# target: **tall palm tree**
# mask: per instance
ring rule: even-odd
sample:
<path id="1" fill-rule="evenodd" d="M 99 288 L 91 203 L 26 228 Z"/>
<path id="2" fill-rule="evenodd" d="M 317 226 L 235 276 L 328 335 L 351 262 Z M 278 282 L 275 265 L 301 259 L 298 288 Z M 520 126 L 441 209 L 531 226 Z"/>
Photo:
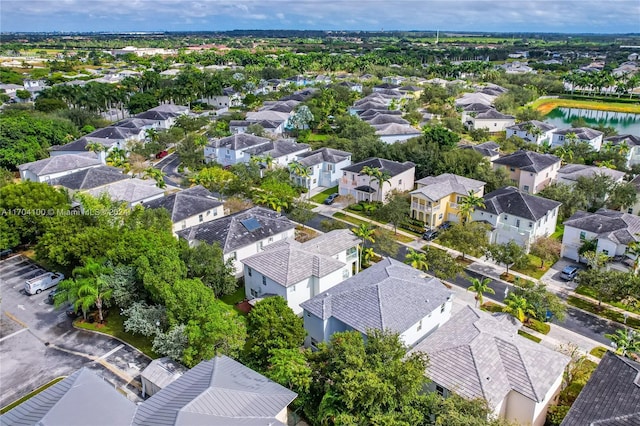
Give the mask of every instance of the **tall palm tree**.
<path id="1" fill-rule="evenodd" d="M 64 281 L 59 284 L 60 289 L 66 290 L 67 300 L 73 304 L 75 310 L 81 309 L 86 320 L 86 314 L 91 307 L 95 305 L 98 310 L 99 321 L 103 323 L 103 308 L 104 302 L 112 297 L 112 290 L 107 286 L 103 276 L 111 272 L 110 268 L 106 267 L 102 262 L 89 258 L 85 262 L 84 266 L 75 267 L 72 273 L 73 278 Z"/>
<path id="2" fill-rule="evenodd" d="M 426 253 L 420 252 L 421 251 L 416 251 L 410 248 L 405 258 L 405 263 L 409 264 L 414 268 L 420 270 L 428 270 L 429 266 L 426 257 Z"/>
<path id="3" fill-rule="evenodd" d="M 368 176 L 369 178 L 368 186 L 371 187 L 371 181 L 373 177 L 375 174 L 376 169 L 372 167 L 368 166 L 364 165 L 366 166 L 363 166 L 360 172 L 360 174 Z M 369 193 L 369 200 L 367 201 L 371 202 L 371 193 Z"/>
<path id="4" fill-rule="evenodd" d="M 364 257 L 363 252 L 364 254 L 365 245 L 366 241 L 373 243 L 375 242 L 374 235 L 374 230 L 370 228 L 368 224 L 364 223 L 355 228 L 352 228 L 351 231 L 353 234 L 361 239 L 361 244 L 359 245 L 360 257 L 360 267 L 362 268 Z"/>
<path id="5" fill-rule="evenodd" d="M 384 186 L 385 183 L 389 183 L 391 179 L 391 175 L 387 172 L 386 171 L 382 171 L 378 168 L 376 168 L 373 177 L 376 181 L 378 184 L 379 201 L 381 202 L 383 201 L 382 197 Z"/>
<path id="6" fill-rule="evenodd" d="M 297 176 L 302 184 L 308 191 L 309 196 L 310 191 L 309 178 L 311 174 L 309 167 L 305 166 L 298 161 L 294 161 L 289 164 L 289 169 L 291 174 Z"/>
<path id="7" fill-rule="evenodd" d="M 152 167 L 148 167 L 144 172 L 144 178 L 150 178 L 155 180 L 156 181 L 156 185 L 160 188 L 165 188 L 166 184 L 164 180 L 164 172 L 158 169 Z"/>
<path id="8" fill-rule="evenodd" d="M 628 329 L 619 329 L 613 334 L 605 334 L 604 336 L 612 341 L 616 348 L 616 353 L 623 356 L 627 356 L 632 353 L 640 354 L 640 334 L 634 330 Z"/>
<path id="9" fill-rule="evenodd" d="M 517 318 L 523 324 L 526 320 L 528 315 L 534 315 L 534 313 L 528 302 L 524 297 L 516 295 L 517 294 L 510 293 L 508 297 L 504 300 L 505 306 L 502 311 L 508 313 Z"/>
<path id="10" fill-rule="evenodd" d="M 472 291 L 475 293 L 476 307 L 483 304 L 483 297 L 484 293 L 495 294 L 495 292 L 489 285 L 491 279 L 486 277 L 481 280 L 477 278 L 472 278 L 470 281 L 472 285 L 468 287 L 467 291 Z"/>
<path id="11" fill-rule="evenodd" d="M 484 198 L 476 195 L 474 191 L 470 190 L 466 196 L 462 197 L 458 207 L 458 213 L 463 223 L 465 223 L 469 220 L 471 215 L 475 210 L 477 208 L 485 208 Z"/>

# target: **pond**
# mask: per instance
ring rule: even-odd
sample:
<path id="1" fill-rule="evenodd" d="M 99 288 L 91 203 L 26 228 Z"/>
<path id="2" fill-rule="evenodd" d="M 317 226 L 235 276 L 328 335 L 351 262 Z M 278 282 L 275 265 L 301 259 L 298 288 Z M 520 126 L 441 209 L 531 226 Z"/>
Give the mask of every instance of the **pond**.
<path id="1" fill-rule="evenodd" d="M 615 128 L 619 134 L 629 134 L 640 135 L 640 114 L 625 113 L 575 108 L 558 107 L 545 116 L 544 121 L 554 125 L 560 129 L 570 127 L 572 121 L 580 118 L 584 119 L 589 127 L 596 127 L 600 124 Z"/>

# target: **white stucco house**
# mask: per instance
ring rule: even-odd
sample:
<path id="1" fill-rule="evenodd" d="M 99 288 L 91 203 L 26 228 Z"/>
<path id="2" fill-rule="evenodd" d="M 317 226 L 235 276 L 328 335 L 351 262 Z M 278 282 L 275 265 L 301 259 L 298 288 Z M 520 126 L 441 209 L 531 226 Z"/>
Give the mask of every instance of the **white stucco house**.
<path id="1" fill-rule="evenodd" d="M 237 278 L 242 276 L 244 271 L 242 260 L 262 251 L 264 247 L 279 241 L 294 237 L 295 223 L 276 212 L 262 207 L 254 207 L 249 209 L 177 231 L 177 236 L 188 241 L 189 245 L 193 246 L 202 242 L 209 244 L 219 244 L 223 251 L 224 260 L 232 260 Z"/>
<path id="2" fill-rule="evenodd" d="M 380 158 L 371 158 L 344 168 L 342 170 L 342 176 L 339 182 L 339 195 L 352 195 L 356 201 L 385 201 L 387 194 L 394 190 L 401 192 L 412 190 L 414 186 L 415 172 L 415 164 L 409 161 L 402 163 L 397 162 Z M 375 179 L 361 173 L 365 166 L 375 169 L 379 169 L 382 173 L 386 173 L 389 177 L 389 181 L 385 183 L 380 187 L 379 183 Z"/>
<path id="3" fill-rule="evenodd" d="M 497 132 L 504 131 L 506 128 L 515 124 L 515 117 L 510 115 L 503 114 L 494 109 L 489 109 L 489 110 L 472 115 L 469 116 L 464 124 L 470 129 L 482 129 L 491 132 Z"/>
<path id="4" fill-rule="evenodd" d="M 250 300 L 273 295 L 281 296 L 286 300 L 290 308 L 297 314 L 302 314 L 301 304 L 320 293 L 330 289 L 357 272 L 359 238 L 355 237 L 350 230 L 335 230 L 303 243 L 290 239 L 274 243 L 258 253 L 243 260 L 246 298 Z"/>
<path id="5" fill-rule="evenodd" d="M 523 122 L 506 127 L 506 137 L 507 139 L 514 136 L 518 137 L 529 142 L 541 145 L 546 142 L 551 143 L 553 133 L 557 128 L 551 124 L 534 120 Z"/>
<path id="6" fill-rule="evenodd" d="M 575 185 L 580 177 L 587 178 L 591 178 L 595 176 L 608 176 L 614 183 L 619 183 L 623 182 L 625 176 L 624 172 L 604 167 L 593 166 L 581 164 L 566 164 L 557 172 L 557 182 L 567 185 Z"/>
<path id="7" fill-rule="evenodd" d="M 603 145 L 610 142 L 613 146 L 618 147 L 625 144 L 628 151 L 626 155 L 627 159 L 627 167 L 631 167 L 635 165 L 640 164 L 640 136 L 628 134 L 622 135 L 616 135 L 608 137 L 603 140 Z"/>
<path id="8" fill-rule="evenodd" d="M 472 220 L 486 222 L 492 227 L 489 236 L 490 243 L 503 244 L 512 240 L 529 250 L 530 245 L 538 238 L 551 235 L 555 231 L 560 203 L 555 201 L 525 193 L 514 187 L 505 187 L 486 194 L 483 198 L 486 207 L 476 207 L 471 216 Z"/>
<path id="9" fill-rule="evenodd" d="M 640 240 L 640 217 L 623 212 L 604 209 L 601 209 L 593 213 L 579 211 L 564 222 L 565 228 L 563 236 L 561 256 L 580 262 L 581 257 L 578 252 L 581 246 L 587 241 L 593 240 L 597 241 L 596 251 L 611 257 L 618 256 L 624 256 L 631 259 L 635 259 L 634 255 L 628 253 L 627 249 L 629 244 Z"/>
<path id="10" fill-rule="evenodd" d="M 89 151 L 81 154 L 71 154 L 55 156 L 29 163 L 26 163 L 18 166 L 22 181 L 48 182 L 66 175 L 90 168 L 99 167 L 103 164 L 97 156 Z"/>
<path id="11" fill-rule="evenodd" d="M 577 142 L 586 142 L 596 151 L 600 151 L 603 140 L 604 133 L 590 128 L 583 127 L 581 128 L 572 128 L 556 130 L 553 133 L 551 144 L 552 147 L 556 147 L 564 145 L 571 139 L 566 136 L 574 134 Z"/>
<path id="12" fill-rule="evenodd" d="M 267 168 L 266 159 L 267 157 L 272 159 L 272 166 L 285 167 L 290 163 L 295 160 L 301 155 L 310 151 L 310 145 L 303 143 L 299 143 L 292 139 L 278 139 L 267 143 L 251 147 L 245 150 L 245 155 L 248 154 L 252 158 L 261 159 L 261 164 Z"/>
<path id="13" fill-rule="evenodd" d="M 204 152 L 205 162 L 216 162 L 224 166 L 228 166 L 240 163 L 247 163 L 251 160 L 251 155 L 247 150 L 271 143 L 270 138 L 259 137 L 252 134 L 244 133 L 239 133 L 231 136 L 218 139 L 211 139 L 208 144 L 204 147 Z"/>
<path id="14" fill-rule="evenodd" d="M 99 197 L 105 193 L 111 200 L 126 203 L 129 208 L 133 207 L 140 204 L 144 204 L 164 197 L 166 189 L 163 189 L 156 186 L 156 182 L 152 179 L 144 180 L 136 178 L 132 178 L 117 181 L 98 187 L 82 191 L 94 197 Z"/>
<path id="15" fill-rule="evenodd" d="M 351 165 L 351 153 L 331 148 L 321 148 L 314 150 L 297 154 L 297 161 L 304 166 L 308 168 L 310 172 L 310 176 L 306 179 L 292 174 L 292 178 L 297 185 L 312 189 L 319 187 L 325 187 L 329 188 L 337 186 L 338 182 L 342 175 L 342 170 Z"/>
<path id="16" fill-rule="evenodd" d="M 142 113 L 136 115 L 135 118 L 151 120 L 156 122 L 156 128 L 165 129 L 171 128 L 178 117 L 189 113 L 189 108 L 186 106 L 171 104 L 163 104 Z"/>
<path id="17" fill-rule="evenodd" d="M 548 406 L 553 402 L 562 385 L 564 369 L 570 361 L 569 357 L 516 334 L 521 323 L 504 313 L 490 314 L 466 305 L 446 323 L 414 347 L 413 351 L 426 353 L 429 357 L 429 364 L 424 373 L 430 379 L 429 390 L 446 397 L 454 393 L 468 399 L 485 399 L 495 415 L 518 425 L 544 426 Z"/>
<path id="18" fill-rule="evenodd" d="M 366 336 L 369 330 L 376 329 L 381 330 L 386 329 L 398 333 L 404 344 L 411 347 L 449 320 L 451 313 L 453 294 L 437 279 L 429 276 L 407 265 L 390 258 L 383 258 L 381 261 L 330 289 L 319 294 L 302 304 L 304 325 L 308 335 L 306 342 L 307 346 L 316 347 L 319 342 L 327 342 L 334 333 L 355 330 Z"/>
<path id="19" fill-rule="evenodd" d="M 533 194 L 537 193 L 549 185 L 557 179 L 557 173 L 561 166 L 561 162 L 560 158 L 550 154 L 541 154 L 533 151 L 519 150 L 514 153 L 500 157 L 492 162 L 494 170 L 499 168 L 503 168 L 511 180 L 512 185 L 516 186 L 522 191 Z"/>

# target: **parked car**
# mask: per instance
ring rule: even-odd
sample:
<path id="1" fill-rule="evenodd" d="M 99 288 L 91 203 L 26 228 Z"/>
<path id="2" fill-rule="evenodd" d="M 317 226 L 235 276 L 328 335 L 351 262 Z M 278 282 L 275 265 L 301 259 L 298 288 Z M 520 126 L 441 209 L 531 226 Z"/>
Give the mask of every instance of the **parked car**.
<path id="1" fill-rule="evenodd" d="M 55 289 L 48 293 L 48 303 L 50 304 L 54 304 L 56 295 L 57 295 L 67 291 L 66 290 L 55 288 Z"/>
<path id="2" fill-rule="evenodd" d="M 164 150 L 156 154 L 156 159 L 160 159 L 166 157 L 168 155 L 168 151 Z"/>
<path id="3" fill-rule="evenodd" d="M 331 205 L 339 195 L 338 193 L 334 193 L 330 195 L 324 200 L 324 204 L 329 205 Z"/>
<path id="4" fill-rule="evenodd" d="M 439 228 L 442 230 L 446 230 L 450 228 L 452 225 L 450 221 L 446 221 L 442 223 Z"/>
<path id="5" fill-rule="evenodd" d="M 570 265 L 568 266 L 567 266 L 562 270 L 559 277 L 565 280 L 570 281 L 575 279 L 579 270 L 576 266 Z"/>
<path id="6" fill-rule="evenodd" d="M 66 277 L 61 273 L 46 272 L 46 273 L 40 275 L 30 279 L 26 280 L 24 288 L 26 294 L 31 295 L 35 294 L 39 294 L 43 291 L 55 286 Z"/>
<path id="7" fill-rule="evenodd" d="M 3 259 L 8 257 L 13 253 L 12 249 L 2 249 L 4 250 L 0 250 L 0 259 Z"/>
<path id="8" fill-rule="evenodd" d="M 428 241 L 432 241 L 433 240 L 437 237 L 439 233 L 438 230 L 434 229 L 426 231 L 423 235 L 423 239 Z"/>

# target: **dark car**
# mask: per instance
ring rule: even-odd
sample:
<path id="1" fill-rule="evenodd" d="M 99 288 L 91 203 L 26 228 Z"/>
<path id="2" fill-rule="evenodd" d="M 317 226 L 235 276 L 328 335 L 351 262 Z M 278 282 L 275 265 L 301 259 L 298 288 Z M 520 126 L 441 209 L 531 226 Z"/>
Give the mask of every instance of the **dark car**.
<path id="1" fill-rule="evenodd" d="M 560 278 L 561 278 L 568 281 L 574 280 L 576 277 L 578 272 L 578 268 L 576 266 L 570 265 L 568 266 L 567 266 L 562 270 L 560 274 Z"/>
<path id="2" fill-rule="evenodd" d="M 425 240 L 430 241 L 434 240 L 438 235 L 438 230 L 434 229 L 430 230 L 429 230 L 424 233 L 422 238 Z"/>
<path id="3" fill-rule="evenodd" d="M 156 159 L 160 159 L 166 157 L 168 154 L 169 153 L 165 150 L 156 154 Z"/>
<path id="4" fill-rule="evenodd" d="M 330 195 L 324 200 L 324 204 L 329 205 L 331 205 L 339 195 L 338 193 L 334 193 Z"/>
<path id="5" fill-rule="evenodd" d="M 0 250 L 0 259 L 3 259 L 8 257 L 13 253 L 12 249 L 2 249 L 4 250 Z"/>
<path id="6" fill-rule="evenodd" d="M 48 303 L 50 304 L 54 304 L 56 295 L 57 295 L 67 291 L 66 290 L 57 288 L 55 288 L 55 289 L 48 293 Z"/>
<path id="7" fill-rule="evenodd" d="M 439 228 L 442 230 L 446 230 L 450 228 L 452 225 L 450 221 L 446 221 L 442 223 Z"/>

